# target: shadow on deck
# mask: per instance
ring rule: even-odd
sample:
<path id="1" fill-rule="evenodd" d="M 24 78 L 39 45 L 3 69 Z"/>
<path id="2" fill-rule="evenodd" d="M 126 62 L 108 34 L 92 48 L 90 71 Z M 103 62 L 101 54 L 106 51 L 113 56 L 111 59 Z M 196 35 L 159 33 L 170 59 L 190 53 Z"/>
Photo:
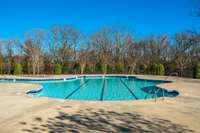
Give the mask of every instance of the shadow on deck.
<path id="1" fill-rule="evenodd" d="M 99 132 L 107 132 L 111 133 L 118 132 L 126 132 L 147 133 L 163 132 L 170 133 L 174 133 L 181 132 L 179 133 L 190 132 L 195 132 L 192 130 L 188 129 L 188 127 L 186 126 L 173 123 L 171 121 L 157 118 L 147 119 L 144 118 L 140 115 L 136 113 L 121 113 L 113 111 L 107 111 L 100 109 L 97 111 L 90 109 L 85 110 L 81 110 L 74 114 L 68 114 L 58 109 L 58 115 L 47 120 L 44 121 L 42 118 L 38 117 L 34 118 L 34 120 L 32 120 L 37 122 L 37 124 L 33 124 L 24 122 L 20 122 L 20 124 L 26 125 L 23 127 L 31 127 L 22 129 L 23 132 L 27 132 L 32 133 L 36 132 L 39 133 L 47 132 L 52 133 L 59 133 L 72 132 L 76 133 L 83 132 L 92 132 L 90 133 Z"/>

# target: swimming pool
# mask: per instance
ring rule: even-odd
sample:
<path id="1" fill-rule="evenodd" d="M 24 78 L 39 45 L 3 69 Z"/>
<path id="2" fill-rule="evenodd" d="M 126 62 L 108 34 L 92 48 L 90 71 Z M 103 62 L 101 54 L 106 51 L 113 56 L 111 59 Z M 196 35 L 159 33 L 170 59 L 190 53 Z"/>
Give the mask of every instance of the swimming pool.
<path id="1" fill-rule="evenodd" d="M 23 80 L 16 80 L 16 82 L 37 83 L 42 85 L 42 89 L 35 91 L 29 91 L 28 94 L 34 97 L 45 97 L 74 100 L 103 101 L 111 101 L 132 100 L 149 99 L 163 97 L 174 97 L 178 95 L 178 92 L 174 91 L 168 91 L 155 86 L 162 83 L 166 83 L 164 81 L 150 80 L 138 79 L 134 77 L 126 76 L 79 76 L 81 77 L 64 80 L 39 81 Z"/>

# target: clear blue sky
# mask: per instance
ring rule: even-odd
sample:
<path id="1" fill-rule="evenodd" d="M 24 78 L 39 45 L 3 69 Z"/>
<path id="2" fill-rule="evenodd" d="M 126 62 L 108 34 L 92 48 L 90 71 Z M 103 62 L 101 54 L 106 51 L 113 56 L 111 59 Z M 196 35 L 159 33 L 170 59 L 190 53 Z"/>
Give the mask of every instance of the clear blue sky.
<path id="1" fill-rule="evenodd" d="M 172 35 L 176 32 L 182 31 L 190 29 L 199 28 L 200 30 L 200 20 L 193 16 L 194 7 L 196 6 L 195 0 L 0 0 L 0 38 L 9 38 L 22 37 L 25 32 L 35 28 L 43 28 L 47 29 L 52 26 L 57 25 L 71 25 L 79 29 L 85 33 L 91 33 L 97 30 L 102 27 L 107 26 L 122 26 L 130 28 L 133 31 L 142 36 L 145 35 L 167 33 Z"/>

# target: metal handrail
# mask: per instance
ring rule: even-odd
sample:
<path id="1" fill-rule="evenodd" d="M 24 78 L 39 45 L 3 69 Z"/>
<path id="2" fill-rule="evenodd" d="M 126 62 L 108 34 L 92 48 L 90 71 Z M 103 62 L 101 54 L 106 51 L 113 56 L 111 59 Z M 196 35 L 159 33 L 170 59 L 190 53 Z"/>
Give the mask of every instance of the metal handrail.
<path id="1" fill-rule="evenodd" d="M 170 78 L 169 77 L 174 75 L 177 76 L 179 74 L 175 72 L 172 73 L 170 73 L 164 80 L 164 81 L 168 81 L 166 80 Z M 155 101 L 157 101 L 157 94 L 159 91 L 159 89 L 156 90 L 155 88 L 154 95 L 153 96 L 155 97 Z M 164 91 L 166 91 L 162 88 L 161 87 L 162 93 L 162 100 L 164 100 L 165 96 Z M 148 93 L 145 97 L 145 99 L 146 99 L 149 94 Z M 153 91 L 152 89 L 150 93 L 154 92 Z M 153 97 L 152 96 L 152 98 L 153 98 Z"/>
<path id="2" fill-rule="evenodd" d="M 178 76 L 178 73 L 176 72 L 172 72 L 174 73 L 170 73 L 164 80 L 164 81 L 168 81 L 166 80 L 169 79 L 170 76 Z M 165 97 L 164 93 L 164 89 L 162 88 L 161 88 L 162 90 L 162 99 L 163 101 Z"/>
<path id="3" fill-rule="evenodd" d="M 153 90 L 149 90 L 151 91 L 148 91 L 146 96 L 145 95 L 145 99 L 147 99 L 147 97 L 149 94 L 148 93 L 152 94 L 151 93 L 153 92 Z"/>
<path id="4" fill-rule="evenodd" d="M 157 89 L 155 89 L 154 95 L 155 97 L 155 101 L 157 101 L 157 93 L 161 90 L 159 89 L 155 90 Z M 162 89 L 163 91 L 162 90 L 163 94 L 163 98 L 164 96 L 164 89 Z"/>
<path id="5" fill-rule="evenodd" d="M 170 76 L 178 76 L 178 73 L 176 72 L 172 72 L 174 73 L 170 73 L 164 80 L 164 81 L 168 81 L 166 80 L 169 79 Z M 163 101 L 165 96 L 164 95 L 164 89 L 162 89 L 162 99 Z"/>

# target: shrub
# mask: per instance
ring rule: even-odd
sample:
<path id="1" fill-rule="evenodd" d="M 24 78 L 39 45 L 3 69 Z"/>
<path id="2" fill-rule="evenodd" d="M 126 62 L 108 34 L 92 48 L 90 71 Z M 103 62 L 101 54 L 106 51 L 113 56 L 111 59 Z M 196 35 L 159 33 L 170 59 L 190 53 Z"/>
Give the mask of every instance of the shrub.
<path id="1" fill-rule="evenodd" d="M 63 66 L 62 69 L 62 73 L 66 74 L 69 73 L 69 69 L 68 66 Z"/>
<path id="2" fill-rule="evenodd" d="M 54 72 L 54 65 L 53 65 L 50 63 L 46 63 L 45 65 L 44 63 L 45 74 L 53 74 Z"/>
<path id="3" fill-rule="evenodd" d="M 84 70 L 84 73 L 88 74 L 92 73 L 92 69 L 91 68 L 87 63 Z"/>
<path id="4" fill-rule="evenodd" d="M 146 72 L 147 74 L 151 74 L 151 65 L 149 65 L 151 64 L 147 65 Z"/>
<path id="5" fill-rule="evenodd" d="M 66 61 L 62 67 L 62 72 L 63 74 L 67 74 L 71 71 L 70 70 L 68 62 L 67 63 Z"/>
<path id="6" fill-rule="evenodd" d="M 115 67 L 115 71 L 117 74 L 122 73 L 123 73 L 124 69 L 123 65 L 121 64 L 117 64 Z"/>
<path id="7" fill-rule="evenodd" d="M 150 70 L 151 74 L 156 75 L 157 73 L 157 64 L 153 64 L 152 66 L 151 64 Z"/>
<path id="8" fill-rule="evenodd" d="M 58 75 L 62 73 L 62 68 L 60 64 L 55 64 L 54 69 L 54 73 Z"/>
<path id="9" fill-rule="evenodd" d="M 165 73 L 165 69 L 163 64 L 158 64 L 157 67 L 157 74 L 160 75 L 164 75 Z"/>
<path id="10" fill-rule="evenodd" d="M 143 64 L 139 66 L 139 72 L 143 74 L 147 72 L 147 65 Z"/>
<path id="11" fill-rule="evenodd" d="M 103 69 L 102 71 L 102 67 L 101 62 L 98 62 L 95 66 L 95 72 L 100 73 L 102 73 Z"/>
<path id="12" fill-rule="evenodd" d="M 112 74 L 113 72 L 113 67 L 111 65 L 107 65 L 107 73 Z"/>
<path id="13" fill-rule="evenodd" d="M 14 75 L 17 75 L 22 73 L 22 68 L 21 64 L 15 64 L 14 67 Z"/>
<path id="14" fill-rule="evenodd" d="M 195 78 L 200 79 L 200 63 L 196 65 L 195 70 Z"/>
<path id="15" fill-rule="evenodd" d="M 10 72 L 11 74 L 15 74 L 14 71 L 16 64 L 17 64 L 15 58 L 11 58 L 10 62 L 11 66 L 11 71 Z"/>
<path id="16" fill-rule="evenodd" d="M 80 71 L 80 67 L 79 63 L 75 63 L 73 67 L 73 71 L 75 74 L 80 73 L 81 69 Z"/>

